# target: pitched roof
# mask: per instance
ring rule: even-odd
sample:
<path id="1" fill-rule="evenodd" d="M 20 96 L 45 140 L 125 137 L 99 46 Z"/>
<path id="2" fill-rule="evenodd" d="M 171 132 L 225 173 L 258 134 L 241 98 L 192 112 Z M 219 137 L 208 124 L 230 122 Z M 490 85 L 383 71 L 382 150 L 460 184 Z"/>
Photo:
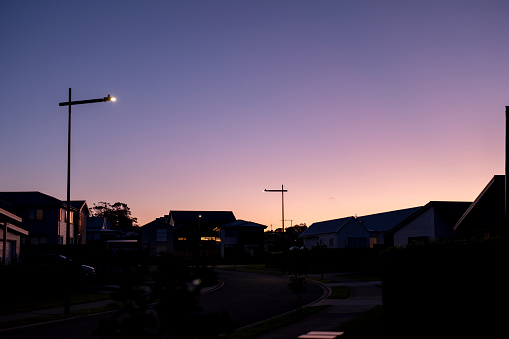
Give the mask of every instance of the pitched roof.
<path id="1" fill-rule="evenodd" d="M 357 220 L 367 228 L 371 232 L 385 232 L 389 231 L 405 219 L 423 207 L 421 206 L 416 207 L 398 210 L 386 212 L 364 216 L 358 217 Z"/>
<path id="2" fill-rule="evenodd" d="M 88 208 L 87 204 L 85 200 L 75 200 L 70 202 L 71 207 L 77 209 L 77 210 L 81 210 L 83 207 L 87 207 L 88 210 Z M 63 202 L 67 207 L 67 201 Z"/>
<path id="3" fill-rule="evenodd" d="M 456 222 L 471 204 L 471 202 L 438 201 L 430 201 L 430 202 L 400 222 L 387 233 L 391 234 L 401 229 L 409 222 L 413 220 L 424 213 L 429 209 L 434 208 L 437 213 L 451 226 L 455 224 Z"/>
<path id="4" fill-rule="evenodd" d="M 141 229 L 142 231 L 147 230 L 153 227 L 160 228 L 167 228 L 173 230 L 173 228 L 169 223 L 165 222 L 163 218 L 156 218 L 156 219 L 142 226 Z"/>
<path id="5" fill-rule="evenodd" d="M 87 230 L 93 229 L 96 230 L 102 229 L 109 230 L 110 228 L 110 224 L 108 220 L 104 217 L 90 217 L 88 218 L 87 219 L 87 225 L 86 223 Z"/>
<path id="6" fill-rule="evenodd" d="M 21 191 L 19 192 L 0 192 L 0 199 L 4 200 L 11 203 L 15 205 L 54 205 L 56 204 L 61 205 L 64 203 L 58 199 L 40 192 L 36 191 Z"/>
<path id="7" fill-rule="evenodd" d="M 19 191 L 17 192 L 0 192 L 0 201 L 4 201 L 4 203 L 8 203 L 13 206 L 15 210 L 19 210 L 18 206 L 61 206 L 65 208 L 67 205 L 67 201 L 62 201 L 58 199 L 38 191 Z M 74 200 L 70 202 L 71 208 L 80 212 L 84 206 L 89 210 L 85 200 Z"/>
<path id="8" fill-rule="evenodd" d="M 175 222 L 192 221 L 196 221 L 199 219 L 203 221 L 235 221 L 236 219 L 232 211 L 173 211 L 173 210 L 169 212 L 171 217 Z"/>
<path id="9" fill-rule="evenodd" d="M 490 181 L 479 195 L 464 213 L 454 226 L 453 228 L 455 232 L 488 232 L 490 228 L 495 228 L 504 223 L 505 205 L 505 175 L 495 175 Z"/>
<path id="10" fill-rule="evenodd" d="M 258 227 L 267 228 L 267 226 L 249 221 L 242 220 L 238 219 L 240 220 L 237 220 L 222 226 L 224 228 L 244 227 Z"/>
<path id="11" fill-rule="evenodd" d="M 337 232 L 348 222 L 352 219 L 356 220 L 358 223 L 371 232 L 387 232 L 409 216 L 417 211 L 422 207 L 415 207 L 393 211 L 363 216 L 355 218 L 351 216 L 343 218 L 325 221 L 314 223 L 299 236 L 304 237 Z"/>
<path id="12" fill-rule="evenodd" d="M 324 221 L 318 222 L 312 224 L 303 232 L 298 237 L 305 237 L 317 235 L 322 234 L 333 233 L 337 232 L 350 220 L 355 217 L 346 217 L 344 218 Z"/>

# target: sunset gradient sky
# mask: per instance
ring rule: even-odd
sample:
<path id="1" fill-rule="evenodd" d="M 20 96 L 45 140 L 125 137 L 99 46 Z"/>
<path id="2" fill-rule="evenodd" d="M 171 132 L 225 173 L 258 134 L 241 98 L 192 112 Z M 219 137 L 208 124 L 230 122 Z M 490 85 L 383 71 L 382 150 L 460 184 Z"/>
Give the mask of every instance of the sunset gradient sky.
<path id="1" fill-rule="evenodd" d="M 117 102 L 74 106 L 72 116 L 72 200 L 86 199 L 90 206 L 100 201 L 127 203 L 142 225 L 173 210 L 233 210 L 235 217 L 277 227 L 281 226 L 281 195 L 262 191 L 285 187 L 285 218 L 297 224 L 424 205 L 431 200 L 472 201 L 495 174 L 504 174 L 505 105 L 509 105 L 509 1 L 483 0 L 434 1 L 312 0 L 102 1 L 23 1 L 5 0 L 0 2 L 0 191 L 36 190 L 66 200 L 67 132 L 67 108 L 57 104 L 68 99 L 68 87 L 72 88 L 73 100 L 100 98 L 109 94 L 118 98 Z"/>

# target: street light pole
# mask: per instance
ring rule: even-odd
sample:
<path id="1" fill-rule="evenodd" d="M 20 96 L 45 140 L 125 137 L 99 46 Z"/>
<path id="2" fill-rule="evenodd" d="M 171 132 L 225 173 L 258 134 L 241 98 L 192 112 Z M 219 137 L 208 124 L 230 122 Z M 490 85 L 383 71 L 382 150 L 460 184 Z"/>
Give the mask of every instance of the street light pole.
<path id="1" fill-rule="evenodd" d="M 95 99 L 76 101 L 71 101 L 71 88 L 69 88 L 69 99 L 67 102 L 63 102 L 59 103 L 59 106 L 68 106 L 68 151 L 67 174 L 67 205 L 66 228 L 66 240 L 65 244 L 68 245 L 70 244 L 70 186 L 71 148 L 71 106 L 74 105 L 93 103 L 102 102 L 112 101 L 116 101 L 116 98 L 109 95 L 106 97 Z"/>
<path id="2" fill-rule="evenodd" d="M 282 230 L 284 234 L 284 193 L 289 191 L 285 190 L 283 184 L 281 190 L 270 190 L 266 189 L 263 191 L 268 192 L 281 192 L 282 194 Z"/>
<path id="3" fill-rule="evenodd" d="M 71 106 L 72 108 L 71 99 L 71 88 L 69 88 L 68 114 L 68 151 L 67 174 L 67 204 L 66 211 L 67 209 L 66 216 L 66 245 L 69 245 L 70 241 L 70 175 L 71 169 L 70 171 L 71 163 Z"/>
<path id="4" fill-rule="evenodd" d="M 509 180 L 507 177 L 509 170 L 509 106 L 505 106 L 505 170 L 504 177 L 505 181 L 504 186 L 504 210 L 505 232 L 509 229 Z"/>
<path id="5" fill-rule="evenodd" d="M 103 98 L 87 100 L 77 101 L 71 101 L 71 88 L 69 88 L 69 98 L 67 102 L 63 102 L 59 103 L 59 106 L 68 106 L 68 151 L 67 174 L 67 205 L 66 209 L 67 213 L 66 220 L 66 240 L 65 244 L 67 247 L 70 243 L 70 183 L 71 145 L 71 106 L 74 105 L 102 102 L 111 101 L 116 101 L 116 98 L 112 97 L 108 93 L 108 96 Z M 70 313 L 70 282 L 68 279 L 65 283 L 64 310 L 64 314 L 67 315 Z M 65 278 L 69 279 L 68 273 Z"/>

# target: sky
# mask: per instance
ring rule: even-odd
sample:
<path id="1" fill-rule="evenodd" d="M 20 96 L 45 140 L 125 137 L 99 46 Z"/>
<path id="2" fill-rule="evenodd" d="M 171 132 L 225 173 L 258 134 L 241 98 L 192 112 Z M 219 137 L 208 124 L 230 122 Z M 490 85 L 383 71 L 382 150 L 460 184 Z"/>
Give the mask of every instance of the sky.
<path id="1" fill-rule="evenodd" d="M 329 0 L 85 1 L 25 1 L 5 0 L 0 2 L 0 191 L 38 191 L 66 200 L 68 110 L 57 103 L 68 101 L 68 89 L 72 87 L 72 100 L 94 99 L 112 94 L 118 101 L 72 106 L 71 200 L 86 200 L 89 206 L 102 201 L 127 203 L 141 226 L 173 210 L 232 210 L 237 218 L 260 223 L 274 229 L 281 226 L 281 193 L 265 193 L 263 189 L 287 189 L 284 199 L 285 226 L 420 206 L 432 201 L 473 201 L 495 174 L 504 174 L 505 105 L 509 105 L 509 2 L 492 0 L 422 1 Z"/>

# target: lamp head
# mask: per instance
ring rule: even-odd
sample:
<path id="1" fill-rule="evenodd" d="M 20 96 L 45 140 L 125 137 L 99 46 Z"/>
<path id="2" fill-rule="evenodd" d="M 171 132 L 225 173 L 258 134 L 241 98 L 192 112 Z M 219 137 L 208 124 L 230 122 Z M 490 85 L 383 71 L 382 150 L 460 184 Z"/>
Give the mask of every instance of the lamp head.
<path id="1" fill-rule="evenodd" d="M 111 97 L 109 93 L 108 96 L 104 98 L 104 101 L 110 101 L 115 102 L 116 100 L 116 98 L 115 97 Z"/>

